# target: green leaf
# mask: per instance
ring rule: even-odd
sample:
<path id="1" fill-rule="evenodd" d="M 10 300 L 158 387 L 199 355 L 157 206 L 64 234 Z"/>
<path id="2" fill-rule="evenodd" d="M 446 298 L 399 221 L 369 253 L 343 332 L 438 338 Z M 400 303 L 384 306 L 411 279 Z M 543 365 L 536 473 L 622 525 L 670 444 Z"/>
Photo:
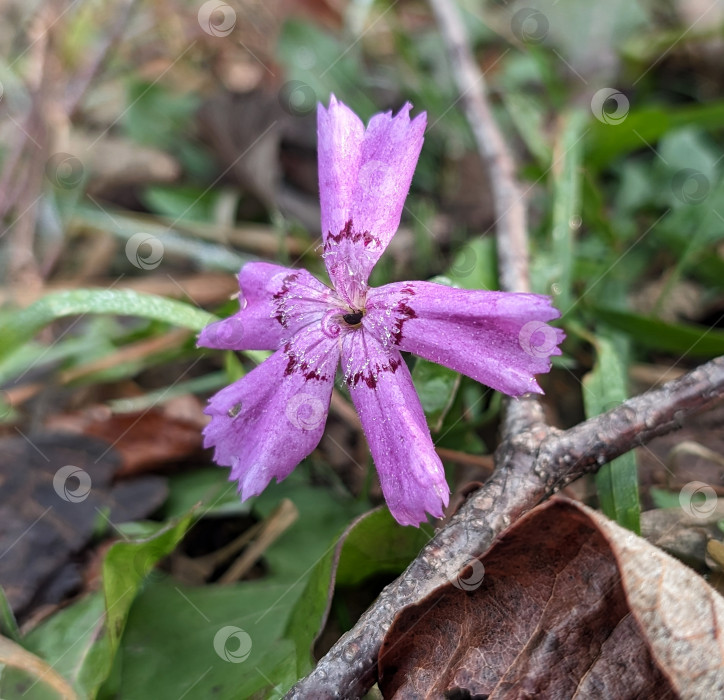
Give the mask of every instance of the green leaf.
<path id="1" fill-rule="evenodd" d="M 180 143 L 188 141 L 185 137 L 197 110 L 201 99 L 198 93 L 188 90 L 173 92 L 157 81 L 150 83 L 133 78 L 128 84 L 127 107 L 121 114 L 121 124 L 129 136 L 137 143 L 177 151 Z"/>
<path id="2" fill-rule="evenodd" d="M 531 93 L 503 90 L 501 95 L 508 114 L 528 149 L 535 158 L 540 168 L 549 168 L 552 158 L 552 150 L 545 137 L 546 133 L 545 121 L 547 117 L 546 108 L 541 99 Z"/>
<path id="3" fill-rule="evenodd" d="M 142 199 L 149 209 L 159 215 L 167 217 L 174 221 L 212 221 L 214 209 L 221 195 L 219 191 L 197 187 L 161 186 L 150 186 L 143 192 Z"/>
<path id="4" fill-rule="evenodd" d="M 171 553 L 182 538 L 195 518 L 194 509 L 176 521 L 172 521 L 149 538 L 136 541 L 118 541 L 108 550 L 103 566 L 103 582 L 106 606 L 106 617 L 108 636 L 112 652 L 115 653 L 120 640 L 128 611 L 138 590 L 146 577 L 161 559 Z"/>
<path id="5" fill-rule="evenodd" d="M 334 571 L 339 555 L 339 551 L 345 535 L 343 534 L 341 539 L 317 562 L 307 580 L 306 586 L 291 610 L 284 633 L 285 637 L 295 644 L 295 677 L 300 678 L 307 674 L 313 666 L 312 656 L 314 641 L 320 632 L 329 610 L 331 599 L 331 588 L 334 577 Z"/>
<path id="6" fill-rule="evenodd" d="M 461 379 L 460 374 L 450 369 L 426 360 L 418 358 L 415 363 L 412 373 L 413 381 L 431 430 L 436 432 L 440 430 L 445 417 L 453 404 Z"/>
<path id="7" fill-rule="evenodd" d="M 51 664 L 56 671 L 72 684 L 81 697 L 92 697 L 91 690 L 96 687 L 99 679 L 96 672 L 109 667 L 111 659 L 104 630 L 105 609 L 103 595 L 99 592 L 87 596 L 75 603 L 62 609 L 33 629 L 23 640 L 23 646 Z"/>
<path id="8" fill-rule="evenodd" d="M 626 351 L 625 344 L 606 337 L 598 336 L 595 342 L 597 354 L 597 360 L 593 370 L 583 378 L 583 394 L 586 416 L 590 418 L 605 412 L 627 399 L 626 383 L 627 373 Z M 637 465 L 634 452 L 630 452 L 601 467 L 595 477 L 601 508 L 605 515 L 632 531 L 640 533 L 640 507 L 638 489 Z"/>
<path id="9" fill-rule="evenodd" d="M 337 584 L 343 586 L 354 586 L 371 577 L 379 574 L 396 575 L 401 573 L 428 542 L 433 534 L 432 528 L 425 523 L 419 528 L 402 526 L 396 522 L 386 507 L 382 507 L 362 516 L 347 533 L 336 575 Z"/>
<path id="10" fill-rule="evenodd" d="M 710 180 L 715 179 L 719 159 L 716 148 L 706 137 L 701 130 L 687 125 L 686 127 L 673 130 L 662 136 L 657 149 L 660 160 L 655 161 L 657 166 L 662 166 L 670 173 L 685 169 L 694 169 Z"/>
<path id="11" fill-rule="evenodd" d="M 14 614 L 5 594 L 4 589 L 0 586 L 0 634 L 16 642 L 20 641 L 20 632 Z"/>
<path id="12" fill-rule="evenodd" d="M 591 128 L 587 135 L 587 155 L 586 164 L 598 168 L 608 165 L 619 156 L 628 152 L 647 148 L 648 143 L 651 147 L 666 133 L 678 127 L 697 126 L 707 129 L 719 129 L 724 121 L 724 101 L 681 107 L 648 107 L 637 110 L 631 110 L 621 122 L 614 124 L 608 124 L 595 120 L 591 122 Z"/>
<path id="13" fill-rule="evenodd" d="M 94 697 L 110 673 L 131 605 L 146 576 L 160 559 L 173 550 L 192 522 L 193 514 L 189 512 L 185 517 L 164 527 L 155 527 L 156 532 L 144 540 L 116 542 L 108 551 L 103 566 L 103 594 L 93 594 L 58 612 L 29 633 L 23 641 L 23 645 L 46 660 L 80 691 L 84 697 Z"/>
<path id="14" fill-rule="evenodd" d="M 203 310 L 182 302 L 132 290 L 96 289 L 79 289 L 51 293 L 9 317 L 4 317 L 0 325 L 0 360 L 30 339 L 46 325 L 60 318 L 77 315 L 109 313 L 130 316 L 136 316 L 165 322 L 193 330 L 198 331 L 214 320 L 214 316 Z"/>
<path id="15" fill-rule="evenodd" d="M 619 330 L 629 334 L 632 340 L 643 347 L 651 348 L 660 351 L 668 351 L 694 357 L 714 357 L 724 354 L 724 331 L 715 329 L 677 323 L 671 323 L 629 312 L 599 307 L 594 307 L 593 311 L 598 319 Z"/>
<path id="16" fill-rule="evenodd" d="M 652 487 L 650 490 L 650 495 L 654 504 L 657 509 L 681 508 L 680 496 L 681 497 L 680 492 L 671 492 L 661 488 Z"/>
<path id="17" fill-rule="evenodd" d="M 362 515 L 345 530 L 335 544 L 314 567 L 303 594 L 299 598 L 291 613 L 285 636 L 294 641 L 297 651 L 297 677 L 307 674 L 312 667 L 311 653 L 313 644 L 323 625 L 328 611 L 335 583 L 344 586 L 354 586 L 372 576 L 381 574 L 396 575 L 402 572 L 432 536 L 432 529 L 425 525 L 420 528 L 405 527 L 398 524 L 385 506 Z"/>
<path id="18" fill-rule="evenodd" d="M 279 696 L 296 681 L 295 647 L 291 641 L 284 639 L 284 628 L 292 608 L 302 591 L 301 587 L 290 589 L 289 584 L 252 581 L 227 586 L 211 585 L 190 588 L 172 580 L 150 581 L 134 603 L 130 613 L 118 656 L 116 681 L 103 690 L 106 697 L 176 700 L 180 698 L 214 698 L 218 700 L 235 700 L 239 698 Z"/>
<path id="19" fill-rule="evenodd" d="M 553 289 L 556 290 L 556 304 L 565 311 L 571 304 L 572 269 L 574 260 L 574 234 L 580 223 L 582 162 L 583 152 L 583 129 L 586 123 L 586 116 L 582 111 L 577 110 L 565 115 L 556 144 L 553 166 L 554 189 L 552 219 L 552 255 L 554 263 L 552 274 Z"/>
<path id="20" fill-rule="evenodd" d="M 295 19 L 284 22 L 277 45 L 277 57 L 283 66 L 287 82 L 280 93 L 280 101 L 285 109 L 296 116 L 311 114 L 318 100 L 327 104 L 329 94 L 333 93 L 342 100 L 365 121 L 378 110 L 368 91 L 354 88 L 365 83 L 360 70 L 361 63 L 354 55 L 362 48 L 353 44 L 345 43 L 329 32 L 323 31 L 315 24 Z"/>
<path id="21" fill-rule="evenodd" d="M 191 588 L 168 581 L 152 581 L 138 598 L 131 611 L 121 645 L 122 652 L 117 663 L 119 678 L 106 690 L 120 697 L 153 697 L 161 700 L 178 698 L 191 689 L 193 696 L 235 699 L 259 693 L 261 697 L 281 695 L 298 679 L 297 667 L 309 669 L 309 640 L 319 627 L 326 604 L 317 597 L 307 599 L 316 565 L 332 556 L 337 538 L 330 543 L 330 535 L 341 531 L 359 511 L 361 504 L 350 499 L 345 502 L 328 489 L 308 487 L 299 469 L 282 483 L 271 485 L 251 502 L 256 513 L 265 518 L 285 496 L 294 502 L 299 512 L 298 520 L 264 552 L 264 565 L 269 574 L 261 581 L 248 581 L 229 586 L 208 585 L 201 588 Z M 234 633 L 251 642 L 249 657 L 236 664 L 233 655 L 240 643 L 234 641 Z M 303 594 L 306 613 L 297 618 L 304 629 L 289 625 L 290 615 Z M 222 657 L 215 649 L 224 628 L 238 628 L 220 648 L 227 651 L 231 662 Z M 320 590 L 324 602 L 328 594 L 328 584 Z"/>
<path id="22" fill-rule="evenodd" d="M 495 242 L 494 238 L 485 236 L 474 239 L 465 244 L 456 255 L 445 276 L 451 285 L 466 289 L 474 289 L 494 290 L 498 288 L 497 265 Z"/>
<path id="23" fill-rule="evenodd" d="M 220 516 L 245 515 L 250 512 L 252 505 L 250 501 L 241 502 L 235 483 L 230 483 L 225 477 L 227 473 L 216 467 L 211 467 L 203 469 L 173 475 L 168 479 L 169 494 L 163 509 L 164 517 L 169 518 L 178 516 L 186 512 L 196 503 L 201 502 L 204 517 L 211 515 Z"/>
<path id="24" fill-rule="evenodd" d="M 345 499 L 328 488 L 312 487 L 304 483 L 305 475 L 299 467 L 283 482 L 270 484 L 262 494 L 256 498 L 253 504 L 254 512 L 265 519 L 278 505 L 282 498 L 290 498 L 300 513 L 294 526 L 286 530 L 266 551 L 265 557 L 269 572 L 268 581 L 294 582 L 293 587 L 301 591 L 311 570 L 318 560 L 327 555 L 331 548 L 329 539 L 332 534 L 340 532 L 354 518 L 367 509 L 368 505 L 349 497 Z"/>

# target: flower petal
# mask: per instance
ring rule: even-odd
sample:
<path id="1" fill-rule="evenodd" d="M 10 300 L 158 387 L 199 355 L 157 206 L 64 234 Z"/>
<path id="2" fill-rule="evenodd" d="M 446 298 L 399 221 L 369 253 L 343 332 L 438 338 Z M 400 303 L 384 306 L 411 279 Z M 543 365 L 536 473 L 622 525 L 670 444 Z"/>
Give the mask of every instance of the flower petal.
<path id="1" fill-rule="evenodd" d="M 261 492 L 274 476 L 280 482 L 317 446 L 324 430 L 336 370 L 339 360 L 339 350 L 336 341 L 325 336 L 319 330 L 315 335 L 310 331 L 298 336 L 240 380 L 212 396 L 205 412 L 213 417 L 204 431 L 204 447 L 215 447 L 214 459 L 217 464 L 231 467 L 230 479 L 238 481 L 243 500 Z"/>
<path id="2" fill-rule="evenodd" d="M 542 295 L 457 289 L 429 282 L 405 282 L 390 284 L 370 291 L 363 326 L 378 337 L 385 346 L 399 348 L 467 375 L 480 382 L 512 396 L 518 396 L 530 392 L 542 393 L 534 375 L 550 371 L 550 356 L 562 354 L 558 346 L 566 336 L 562 330 L 548 326 L 546 322 L 559 317 L 559 311 L 552 306 L 550 298 Z"/>
<path id="3" fill-rule="evenodd" d="M 398 522 L 404 525 L 417 525 L 426 519 L 426 512 L 441 518 L 449 501 L 449 489 L 442 464 L 434 448 L 427 423 L 409 371 L 397 349 L 387 350 L 372 336 L 361 328 L 342 335 L 342 362 L 351 396 L 359 414 L 379 476 L 383 492 L 390 511 Z"/>
<path id="4" fill-rule="evenodd" d="M 364 291 L 369 274 L 399 226 L 401 214 L 422 145 L 426 121 L 425 112 L 419 115 L 411 122 L 409 118 L 410 104 L 405 104 L 394 118 L 390 112 L 374 115 L 365 131 L 361 121 L 350 109 L 332 96 L 328 111 L 320 104 L 318 108 L 318 157 L 322 229 L 325 261 L 329 275 L 336 289 L 350 305 L 357 306 Z"/>
<path id="5" fill-rule="evenodd" d="M 240 294 L 240 311 L 228 318 L 215 322 L 204 328 L 199 336 L 197 345 L 209 348 L 243 350 L 271 350 L 279 348 L 298 329 L 323 316 L 326 311 L 333 292 L 304 269 L 297 270 L 263 262 L 253 262 L 245 265 L 239 274 Z"/>

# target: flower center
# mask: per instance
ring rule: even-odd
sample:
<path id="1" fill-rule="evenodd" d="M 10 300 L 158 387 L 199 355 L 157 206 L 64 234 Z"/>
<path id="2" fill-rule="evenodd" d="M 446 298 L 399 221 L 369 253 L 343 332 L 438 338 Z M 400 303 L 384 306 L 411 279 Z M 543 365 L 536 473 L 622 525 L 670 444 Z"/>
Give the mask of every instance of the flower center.
<path id="1" fill-rule="evenodd" d="M 355 312 L 344 314 L 342 317 L 345 322 L 346 323 L 351 326 L 356 326 L 360 324 L 364 314 L 362 311 L 355 311 Z"/>

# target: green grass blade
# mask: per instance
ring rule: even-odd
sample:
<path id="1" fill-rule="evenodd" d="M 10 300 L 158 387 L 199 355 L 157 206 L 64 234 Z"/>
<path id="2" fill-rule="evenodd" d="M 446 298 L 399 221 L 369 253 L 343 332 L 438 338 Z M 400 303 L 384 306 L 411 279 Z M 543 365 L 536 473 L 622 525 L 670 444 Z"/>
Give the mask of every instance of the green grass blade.
<path id="1" fill-rule="evenodd" d="M 654 318 L 620 310 L 596 307 L 594 311 L 597 319 L 629 335 L 637 345 L 661 351 L 669 351 L 681 355 L 688 355 L 694 357 L 714 357 L 724 354 L 724 331 L 713 328 L 677 323 L 670 323 Z"/>
<path id="2" fill-rule="evenodd" d="M 556 303 L 559 308 L 568 309 L 571 304 L 572 270 L 574 259 L 574 234 L 580 220 L 582 163 L 583 155 L 583 130 L 586 123 L 585 113 L 575 110 L 565 117 L 556 145 L 553 162 L 554 196 L 552 216 L 552 252 L 556 267 L 554 278 L 556 293 Z"/>
<path id="3" fill-rule="evenodd" d="M 0 358 L 3 358 L 29 340 L 47 324 L 64 317 L 89 314 L 114 314 L 140 317 L 164 322 L 197 331 L 215 319 L 212 314 L 183 302 L 131 290 L 115 290 L 80 289 L 50 293 L 25 309 L 9 314 L 5 314 L 0 322 Z"/>
<path id="4" fill-rule="evenodd" d="M 627 372 L 625 345 L 604 337 L 599 336 L 596 342 L 597 360 L 593 370 L 583 378 L 584 404 L 587 417 L 596 416 L 609 410 L 627 398 L 626 382 Z M 636 459 L 634 452 L 630 452 L 601 467 L 595 478 L 601 508 L 605 515 L 630 530 L 640 533 L 640 508 Z"/>

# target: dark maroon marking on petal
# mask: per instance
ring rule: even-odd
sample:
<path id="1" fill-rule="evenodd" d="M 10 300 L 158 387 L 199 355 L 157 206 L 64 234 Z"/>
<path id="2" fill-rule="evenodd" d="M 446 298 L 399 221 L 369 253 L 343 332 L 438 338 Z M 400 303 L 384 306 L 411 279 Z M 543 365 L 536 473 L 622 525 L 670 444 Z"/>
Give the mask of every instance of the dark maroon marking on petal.
<path id="1" fill-rule="evenodd" d="M 342 230 L 337 234 L 328 233 L 327 240 L 330 240 L 336 243 L 340 243 L 342 239 L 353 239 L 354 235 L 353 230 L 353 224 L 350 218 L 345 224 Z"/>
<path id="2" fill-rule="evenodd" d="M 395 306 L 392 313 L 395 317 L 395 321 L 391 330 L 391 333 L 394 340 L 395 344 L 399 345 L 402 338 L 403 327 L 405 322 L 411 319 L 417 318 L 417 313 L 407 303 L 407 297 L 399 301 Z"/>
<path id="3" fill-rule="evenodd" d="M 352 221 L 350 218 L 339 233 L 335 234 L 330 231 L 327 235 L 324 246 L 325 253 L 330 249 L 330 242 L 338 244 L 343 240 L 348 240 L 354 244 L 362 242 L 364 247 L 368 247 L 373 243 L 379 243 L 377 239 L 369 231 L 359 232 L 354 230 Z"/>
<path id="4" fill-rule="evenodd" d="M 288 363 L 286 369 L 285 367 L 284 376 L 289 376 L 293 374 L 296 369 L 297 365 L 297 359 L 292 355 L 288 355 Z"/>
<path id="5" fill-rule="evenodd" d="M 291 344 L 287 343 L 284 348 L 284 352 L 288 357 L 288 364 L 284 371 L 284 376 L 286 377 L 298 372 L 302 374 L 306 380 L 313 380 L 326 381 L 328 377 L 320 373 L 319 369 L 313 367 L 305 360 L 301 362 L 291 348 Z"/>
<path id="6" fill-rule="evenodd" d="M 364 381 L 368 388 L 375 389 L 378 381 L 377 376 L 383 372 L 390 372 L 394 374 L 401 364 L 401 360 L 390 357 L 388 361 L 382 364 L 376 363 L 374 369 L 368 368 L 363 372 L 357 372 L 346 379 L 347 383 L 350 388 L 356 387 L 360 381 Z"/>
<path id="7" fill-rule="evenodd" d="M 283 279 L 281 288 L 271 296 L 275 302 L 276 310 L 274 317 L 284 328 L 288 327 L 288 320 L 285 316 L 286 309 L 284 307 L 286 300 L 286 296 L 289 292 L 292 284 L 298 279 L 299 273 L 294 272 L 289 274 Z"/>

